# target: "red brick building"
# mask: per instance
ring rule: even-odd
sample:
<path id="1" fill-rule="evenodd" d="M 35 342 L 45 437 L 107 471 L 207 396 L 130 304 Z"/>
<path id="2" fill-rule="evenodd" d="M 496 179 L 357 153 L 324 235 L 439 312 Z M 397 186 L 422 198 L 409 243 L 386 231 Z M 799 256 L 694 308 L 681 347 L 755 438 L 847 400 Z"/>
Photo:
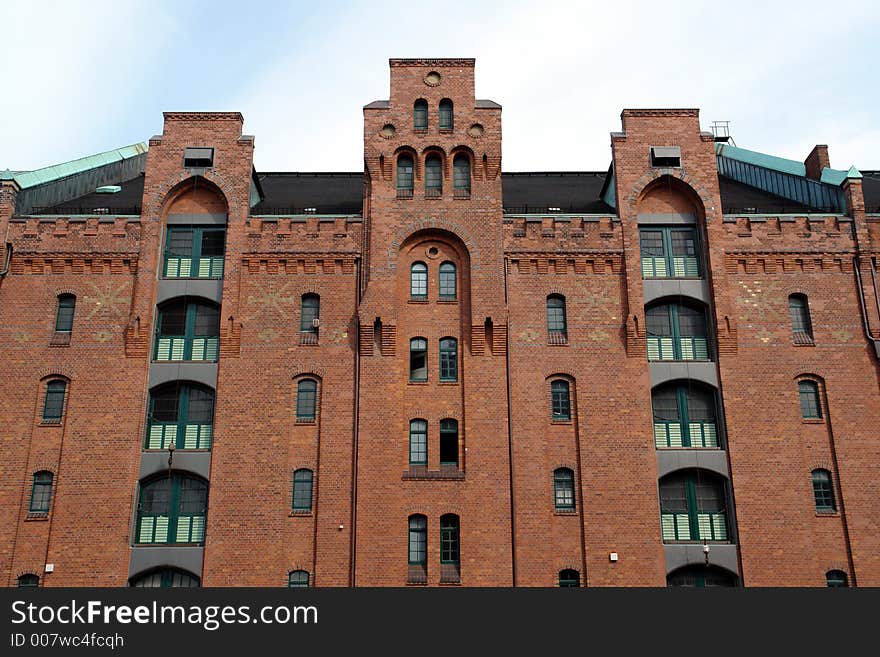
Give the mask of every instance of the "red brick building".
<path id="1" fill-rule="evenodd" d="M 390 97 L 364 106 L 364 171 L 355 173 L 266 173 L 253 169 L 254 142 L 238 113 L 165 113 L 162 134 L 133 146 L 37 171 L 0 173 L 0 345 L 4 375 L 0 381 L 0 577 L 5 585 L 385 586 L 459 584 L 469 586 L 880 585 L 880 293 L 880 172 L 831 169 L 827 147 L 818 145 L 802 163 L 738 148 L 727 138 L 702 131 L 694 109 L 623 110 L 621 132 L 611 133 L 612 165 L 603 172 L 502 173 L 501 105 L 475 98 L 473 59 L 392 60 Z"/>

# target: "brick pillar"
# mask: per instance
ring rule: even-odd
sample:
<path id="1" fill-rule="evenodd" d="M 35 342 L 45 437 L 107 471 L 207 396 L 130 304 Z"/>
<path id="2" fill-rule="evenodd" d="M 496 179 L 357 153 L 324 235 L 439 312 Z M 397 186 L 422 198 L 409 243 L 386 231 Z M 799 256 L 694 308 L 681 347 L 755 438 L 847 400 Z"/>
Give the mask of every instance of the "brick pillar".
<path id="1" fill-rule="evenodd" d="M 827 145 L 816 145 L 812 150 L 804 162 L 806 169 L 806 173 L 807 177 L 816 180 L 820 180 L 823 168 L 830 168 L 830 162 Z"/>

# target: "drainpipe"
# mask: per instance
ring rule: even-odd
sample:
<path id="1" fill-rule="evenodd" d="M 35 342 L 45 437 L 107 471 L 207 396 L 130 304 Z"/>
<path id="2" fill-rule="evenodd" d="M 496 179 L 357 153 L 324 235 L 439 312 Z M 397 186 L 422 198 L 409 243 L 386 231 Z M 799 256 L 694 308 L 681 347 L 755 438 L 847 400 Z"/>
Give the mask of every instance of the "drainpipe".
<path id="1" fill-rule="evenodd" d="M 350 525 L 350 567 L 349 586 L 354 588 L 356 575 L 356 536 L 358 453 L 359 411 L 360 341 L 359 316 L 358 312 L 361 299 L 361 260 L 358 256 L 355 261 L 356 267 L 355 285 L 356 289 L 356 311 L 355 316 L 357 318 L 355 356 L 353 416 L 352 474 Z"/>
<path id="2" fill-rule="evenodd" d="M 13 247 L 12 243 L 6 242 L 6 256 L 4 268 L 0 272 L 0 278 L 5 277 L 9 270 L 11 261 Z"/>
<path id="3" fill-rule="evenodd" d="M 506 334 L 505 357 L 506 390 L 507 398 L 507 418 L 509 462 L 510 494 L 511 553 L 511 565 L 513 586 L 517 586 L 516 564 L 515 504 L 514 485 L 514 458 L 512 442 L 511 380 L 510 365 L 510 319 L 508 315 L 508 322 Z M 504 263 L 505 304 L 508 305 L 508 261 L 505 256 Z"/>

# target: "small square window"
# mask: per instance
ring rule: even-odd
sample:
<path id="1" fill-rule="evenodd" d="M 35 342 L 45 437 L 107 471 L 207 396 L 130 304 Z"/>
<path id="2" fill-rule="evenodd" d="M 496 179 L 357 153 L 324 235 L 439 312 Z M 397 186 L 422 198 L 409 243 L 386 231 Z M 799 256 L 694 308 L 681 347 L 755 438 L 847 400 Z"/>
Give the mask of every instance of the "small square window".
<path id="1" fill-rule="evenodd" d="M 213 166 L 213 162 L 214 148 L 204 148 L 186 147 L 184 155 L 184 168 L 209 168 Z"/>
<path id="2" fill-rule="evenodd" d="M 655 146 L 651 148 L 651 163 L 652 167 L 681 167 L 681 151 L 680 147 L 674 146 L 659 147 Z"/>

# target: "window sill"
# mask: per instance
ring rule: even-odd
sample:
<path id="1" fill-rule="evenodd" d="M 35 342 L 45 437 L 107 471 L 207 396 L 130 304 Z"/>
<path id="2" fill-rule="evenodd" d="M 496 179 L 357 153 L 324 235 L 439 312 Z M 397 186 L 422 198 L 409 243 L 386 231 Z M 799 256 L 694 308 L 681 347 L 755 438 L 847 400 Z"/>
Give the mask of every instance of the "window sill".
<path id="1" fill-rule="evenodd" d="M 440 134 L 449 134 L 453 132 L 455 128 L 451 127 L 439 127 L 441 128 L 438 128 Z"/>
<path id="2" fill-rule="evenodd" d="M 25 519 L 26 522 L 33 521 L 47 521 L 49 517 L 49 512 L 39 512 L 29 511 Z"/>
<path id="3" fill-rule="evenodd" d="M 802 418 L 802 423 L 807 424 L 823 424 L 825 423 L 824 418 Z"/>
<path id="4" fill-rule="evenodd" d="M 569 425 L 573 424 L 572 420 L 570 419 L 551 419 L 551 424 L 556 425 Z"/>
<path id="5" fill-rule="evenodd" d="M 837 510 L 815 510 L 815 517 L 840 517 L 840 512 Z"/>
<path id="6" fill-rule="evenodd" d="M 554 516 L 578 516 L 579 514 L 576 509 L 554 509 Z"/>
<path id="7" fill-rule="evenodd" d="M 402 475 L 402 480 L 414 480 L 425 481 L 430 480 L 453 481 L 463 481 L 465 478 L 465 471 L 452 467 L 442 468 L 439 470 L 428 470 L 426 466 L 411 466 L 409 470 L 404 471 Z"/>
<path id="8" fill-rule="evenodd" d="M 422 386 L 430 384 L 428 380 L 408 380 L 408 385 Z"/>
<path id="9" fill-rule="evenodd" d="M 411 297 L 408 299 L 408 303 L 417 304 L 427 304 L 428 302 L 428 298 L 426 297 Z"/>
<path id="10" fill-rule="evenodd" d="M 655 449 L 659 451 L 682 451 L 693 450 L 716 451 L 723 451 L 724 448 L 720 446 L 713 447 L 691 446 L 667 446 L 659 447 L 655 446 Z"/>
<path id="11" fill-rule="evenodd" d="M 53 421 L 42 420 L 38 422 L 38 426 L 45 427 L 61 427 L 63 422 L 59 419 L 60 420 L 51 420 Z"/>
<path id="12" fill-rule="evenodd" d="M 189 454 L 194 453 L 211 453 L 211 448 L 184 448 L 175 446 L 174 451 L 176 453 L 185 453 Z M 141 452 L 152 453 L 167 453 L 169 448 L 152 448 L 144 447 Z"/>
<path id="13" fill-rule="evenodd" d="M 442 200 L 443 197 L 442 194 L 430 194 L 426 193 L 423 198 L 426 200 L 430 200 L 435 201 Z"/>
<path id="14" fill-rule="evenodd" d="M 461 584 L 460 579 L 458 580 L 440 580 L 438 584 L 441 586 L 461 586 Z"/>
<path id="15" fill-rule="evenodd" d="M 457 380 L 439 380 L 439 385 L 451 386 L 455 386 L 459 385 L 459 381 Z"/>
<path id="16" fill-rule="evenodd" d="M 454 297 L 450 297 L 446 298 L 441 297 L 437 299 L 437 303 L 442 304 L 456 304 L 458 303 L 458 299 Z"/>
<path id="17" fill-rule="evenodd" d="M 797 347 L 814 347 L 816 346 L 815 342 L 812 341 L 808 342 L 801 342 L 793 341 L 792 346 Z"/>
<path id="18" fill-rule="evenodd" d="M 648 362 L 653 363 L 711 363 L 715 361 L 712 358 L 700 359 L 650 359 L 649 357 Z"/>
<path id="19" fill-rule="evenodd" d="M 69 347 L 71 340 L 71 332 L 60 332 L 56 331 L 50 341 L 49 347 Z"/>
<path id="20" fill-rule="evenodd" d="M 662 540 L 663 545 L 703 545 L 705 540 L 700 539 L 698 540 Z M 705 543 L 712 545 L 735 545 L 734 540 L 716 540 L 706 539 Z"/>
<path id="21" fill-rule="evenodd" d="M 687 276 L 676 277 L 670 276 L 661 276 L 647 277 L 643 276 L 643 280 L 653 280 L 657 281 L 670 280 L 703 280 L 702 276 L 689 277 Z"/>
<path id="22" fill-rule="evenodd" d="M 312 425 L 316 424 L 316 418 L 296 418 L 295 424 L 300 425 Z"/>
<path id="23" fill-rule="evenodd" d="M 300 332 L 300 340 L 299 342 L 300 346 L 319 346 L 318 337 L 317 333 L 304 332 Z"/>
<path id="24" fill-rule="evenodd" d="M 223 276 L 217 277 L 173 277 L 163 276 L 158 280 L 169 281 L 175 281 L 179 280 L 186 281 L 198 281 L 203 280 L 207 281 L 216 280 L 216 281 L 223 280 Z"/>
<path id="25" fill-rule="evenodd" d="M 409 580 L 409 578 L 406 582 L 406 586 L 427 586 L 428 582 L 427 583 L 427 579 L 421 580 Z"/>
<path id="26" fill-rule="evenodd" d="M 182 364 L 203 364 L 212 365 L 217 364 L 220 360 L 164 360 L 154 359 L 150 362 L 153 363 Z"/>
<path id="27" fill-rule="evenodd" d="M 292 510 L 287 517 L 309 517 L 313 516 L 313 510 Z"/>
<path id="28" fill-rule="evenodd" d="M 453 198 L 456 200 L 470 200 L 471 198 L 471 194 L 469 193 L 465 194 L 461 193 L 455 193 Z"/>

